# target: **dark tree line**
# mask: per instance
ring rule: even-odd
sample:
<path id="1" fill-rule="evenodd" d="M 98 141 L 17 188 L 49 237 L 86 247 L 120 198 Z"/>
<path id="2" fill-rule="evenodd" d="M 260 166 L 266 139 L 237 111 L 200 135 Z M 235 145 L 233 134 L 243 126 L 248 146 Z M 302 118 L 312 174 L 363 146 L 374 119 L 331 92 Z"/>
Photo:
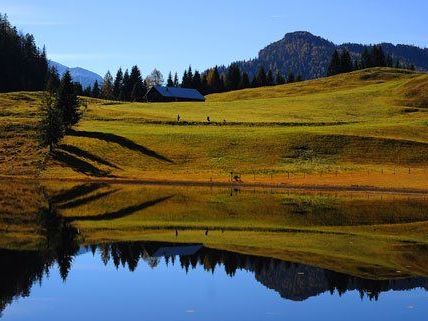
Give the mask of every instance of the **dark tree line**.
<path id="1" fill-rule="evenodd" d="M 405 69 L 415 70 L 415 65 L 410 65 L 402 64 L 398 59 L 394 59 L 391 55 L 385 53 L 381 45 L 375 45 L 368 48 L 366 47 L 360 57 L 353 59 L 347 49 L 335 50 L 332 56 L 327 72 L 327 76 L 331 76 L 352 71 L 375 67 L 387 67 Z"/>
<path id="2" fill-rule="evenodd" d="M 7 16 L 0 14 L 0 92 L 19 91 L 23 90 L 28 91 L 44 90 L 48 72 L 48 65 L 45 48 L 41 50 L 36 46 L 33 35 L 29 34 L 24 35 L 17 31 L 16 27 L 12 26 L 8 20 Z"/>
<path id="3" fill-rule="evenodd" d="M 81 117 L 81 108 L 83 103 L 78 97 L 78 91 L 75 83 L 73 83 L 70 73 L 67 71 L 60 80 L 55 70 L 50 70 L 49 79 L 47 83 L 47 92 L 43 99 L 42 108 L 42 115 L 39 128 L 40 130 L 40 142 L 42 146 L 47 147 L 52 151 L 59 142 L 65 135 L 68 130 L 78 123 Z"/>
<path id="4" fill-rule="evenodd" d="M 192 88 L 196 89 L 205 95 L 213 93 L 218 93 L 231 91 L 249 88 L 253 88 L 278 85 L 300 81 L 303 79 L 300 75 L 296 76 L 291 71 L 287 75 L 283 75 L 278 72 L 274 73 L 271 69 L 267 73 L 264 68 L 260 67 L 256 75 L 251 78 L 247 73 L 242 71 L 237 63 L 232 63 L 224 72 L 220 72 L 220 68 L 216 66 L 202 73 L 202 74 L 198 71 L 193 72 L 191 67 L 184 71 L 181 84 L 178 83 L 177 79 L 177 75 L 176 73 L 173 81 L 171 72 L 168 78 L 167 85 L 170 86 L 186 88 Z"/>

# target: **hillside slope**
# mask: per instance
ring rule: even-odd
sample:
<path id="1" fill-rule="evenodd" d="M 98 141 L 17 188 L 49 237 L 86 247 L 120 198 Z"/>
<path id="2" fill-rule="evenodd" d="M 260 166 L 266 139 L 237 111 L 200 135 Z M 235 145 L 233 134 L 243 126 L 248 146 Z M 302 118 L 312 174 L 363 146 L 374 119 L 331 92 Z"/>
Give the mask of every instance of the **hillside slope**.
<path id="1" fill-rule="evenodd" d="M 377 68 L 328 78 L 281 86 L 251 89 L 209 96 L 206 103 L 121 103 L 98 100 L 88 100 L 88 107 L 79 126 L 65 138 L 55 154 L 50 157 L 42 174 L 46 178 L 89 178 L 204 182 L 228 182 L 231 172 L 240 173 L 243 183 L 284 184 L 300 185 L 371 186 L 390 188 L 428 188 L 428 158 L 428 110 L 427 99 L 428 75 L 398 70 Z M 17 111 L 3 108 L 3 121 L 12 122 Z M 7 160 L 19 162 L 20 158 L 13 153 Z M 10 95 L 2 99 L 11 99 Z M 181 119 L 177 122 L 178 113 Z"/>
<path id="2" fill-rule="evenodd" d="M 238 65 L 252 77 L 262 65 L 267 70 L 278 71 L 284 75 L 291 71 L 297 75 L 301 75 L 305 79 L 313 79 L 325 76 L 332 55 L 335 49 L 347 48 L 355 58 L 358 56 L 369 46 L 361 44 L 348 43 L 337 45 L 328 40 L 304 31 L 298 31 L 296 32 L 288 33 L 280 40 L 272 43 L 261 50 L 256 58 L 248 61 L 238 61 Z M 421 48 L 409 45 L 394 45 L 390 43 L 381 43 L 383 50 L 402 63 L 409 65 L 414 64 L 418 70 L 428 70 L 428 48 Z"/>

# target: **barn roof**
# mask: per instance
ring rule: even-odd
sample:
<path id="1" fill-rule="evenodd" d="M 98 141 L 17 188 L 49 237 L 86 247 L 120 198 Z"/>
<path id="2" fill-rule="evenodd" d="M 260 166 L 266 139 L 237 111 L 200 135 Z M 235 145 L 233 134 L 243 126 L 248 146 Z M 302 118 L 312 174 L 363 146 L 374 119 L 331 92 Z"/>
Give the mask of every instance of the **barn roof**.
<path id="1" fill-rule="evenodd" d="M 186 99 L 197 100 L 205 101 L 205 98 L 198 90 L 194 89 L 183 88 L 173 87 L 167 87 L 159 86 L 157 85 L 152 88 L 156 89 L 161 95 L 165 97 Z"/>

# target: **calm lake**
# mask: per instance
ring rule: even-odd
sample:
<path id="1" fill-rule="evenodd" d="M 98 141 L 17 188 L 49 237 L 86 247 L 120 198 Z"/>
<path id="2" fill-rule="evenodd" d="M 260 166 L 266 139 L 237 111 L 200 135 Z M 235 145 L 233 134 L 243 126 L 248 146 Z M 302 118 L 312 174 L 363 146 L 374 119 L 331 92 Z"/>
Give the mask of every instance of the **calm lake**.
<path id="1" fill-rule="evenodd" d="M 19 184 L 2 183 L 0 187 L 0 306 L 1 320 L 291 320 L 426 320 L 428 314 L 428 202 L 423 195 L 405 195 L 366 193 L 240 189 L 113 185 L 101 183 Z"/>

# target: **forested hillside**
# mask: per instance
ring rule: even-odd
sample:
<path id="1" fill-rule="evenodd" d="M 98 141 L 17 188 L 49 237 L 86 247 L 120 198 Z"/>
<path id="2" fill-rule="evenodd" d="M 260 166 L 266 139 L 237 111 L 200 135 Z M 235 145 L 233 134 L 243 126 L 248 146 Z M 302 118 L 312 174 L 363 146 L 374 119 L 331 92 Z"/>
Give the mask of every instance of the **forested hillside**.
<path id="1" fill-rule="evenodd" d="M 36 46 L 33 35 L 29 34 L 23 35 L 15 27 L 11 26 L 6 15 L 0 14 L 0 92 L 5 92 L 23 90 L 27 91 L 40 90 L 44 89 L 48 71 L 48 64 L 45 49 L 41 50 Z"/>
<path id="2" fill-rule="evenodd" d="M 367 49 L 372 46 L 367 45 L 348 43 L 339 45 L 317 36 L 315 36 L 308 32 L 293 32 L 285 35 L 284 38 L 269 45 L 260 51 L 258 57 L 252 60 L 237 62 L 238 66 L 252 78 L 262 66 L 266 70 L 272 70 L 273 74 L 279 73 L 285 75 L 291 72 L 295 75 L 299 75 L 306 79 L 312 79 L 326 76 L 328 67 L 333 53 L 335 49 L 348 49 L 353 57 L 357 58 Z M 395 45 L 388 43 L 380 43 L 381 46 L 386 55 L 390 55 L 394 60 L 398 60 L 403 64 L 408 66 L 413 65 L 419 70 L 424 71 L 428 70 L 428 48 L 424 49 L 409 45 Z M 226 68 L 220 68 L 220 72 L 224 72 Z"/>

